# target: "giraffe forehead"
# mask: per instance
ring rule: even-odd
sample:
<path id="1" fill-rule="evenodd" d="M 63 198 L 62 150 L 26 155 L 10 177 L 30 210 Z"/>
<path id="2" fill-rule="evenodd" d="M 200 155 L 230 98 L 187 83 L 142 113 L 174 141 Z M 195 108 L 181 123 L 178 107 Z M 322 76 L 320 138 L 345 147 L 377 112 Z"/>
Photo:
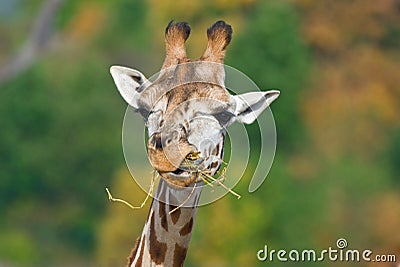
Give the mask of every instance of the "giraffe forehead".
<path id="1" fill-rule="evenodd" d="M 218 101 L 222 103 L 228 103 L 230 100 L 230 96 L 228 92 L 225 88 L 224 80 L 225 78 L 225 71 L 223 65 L 212 62 L 200 61 L 193 61 L 178 64 L 162 70 L 155 81 L 148 86 L 141 94 L 141 101 L 144 107 L 153 108 L 161 99 L 166 98 L 169 109 L 164 111 L 168 112 L 181 103 L 192 99 L 203 98 Z"/>
<path id="2" fill-rule="evenodd" d="M 225 89 L 218 85 L 208 83 L 204 83 L 196 82 L 197 83 L 186 84 L 175 88 L 170 91 L 167 95 L 167 105 L 166 114 L 172 113 L 176 109 L 180 109 L 181 112 L 200 111 L 213 111 L 219 109 L 223 110 L 227 108 L 229 103 L 230 98 L 229 94 Z"/>

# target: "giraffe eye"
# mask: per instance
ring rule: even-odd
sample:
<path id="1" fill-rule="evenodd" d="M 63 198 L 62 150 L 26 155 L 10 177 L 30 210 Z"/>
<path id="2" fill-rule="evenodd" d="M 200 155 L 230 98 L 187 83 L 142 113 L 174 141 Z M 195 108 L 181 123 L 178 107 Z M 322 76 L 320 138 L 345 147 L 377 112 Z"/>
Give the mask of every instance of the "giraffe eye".
<path id="1" fill-rule="evenodd" d="M 146 122 L 148 118 L 150 116 L 150 112 L 146 109 L 142 108 L 139 108 L 138 111 L 145 120 Z"/>
<path id="2" fill-rule="evenodd" d="M 234 115 L 234 114 L 228 111 L 224 111 L 219 113 L 213 114 L 213 115 L 218 121 L 221 125 L 224 125 L 228 123 Z"/>

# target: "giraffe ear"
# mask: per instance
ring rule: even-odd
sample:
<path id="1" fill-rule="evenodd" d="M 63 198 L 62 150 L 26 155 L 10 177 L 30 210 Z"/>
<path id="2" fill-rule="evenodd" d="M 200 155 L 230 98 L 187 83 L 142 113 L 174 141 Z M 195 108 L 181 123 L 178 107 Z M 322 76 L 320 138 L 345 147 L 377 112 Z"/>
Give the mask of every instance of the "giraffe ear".
<path id="1" fill-rule="evenodd" d="M 251 92 L 233 96 L 233 98 L 236 103 L 236 107 L 235 111 L 236 121 L 241 123 L 250 124 L 254 122 L 257 118 L 274 100 L 278 98 L 280 91 L 276 90 L 269 90 L 271 91 L 259 92 Z"/>
<path id="2" fill-rule="evenodd" d="M 125 67 L 119 66 L 113 66 L 110 68 L 110 72 L 113 78 L 118 90 L 123 98 L 129 105 L 138 110 L 139 109 L 138 100 L 141 91 L 141 85 L 147 81 L 144 75 L 140 72 L 136 70 Z"/>

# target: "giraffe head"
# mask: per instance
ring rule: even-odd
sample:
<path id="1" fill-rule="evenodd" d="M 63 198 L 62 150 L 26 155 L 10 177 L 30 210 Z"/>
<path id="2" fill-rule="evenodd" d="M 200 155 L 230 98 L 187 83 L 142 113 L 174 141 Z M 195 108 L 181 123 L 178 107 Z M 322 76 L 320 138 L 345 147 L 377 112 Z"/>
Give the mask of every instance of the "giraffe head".
<path id="1" fill-rule="evenodd" d="M 279 91 L 252 92 L 239 95 L 231 95 L 225 88 L 225 73 L 223 63 L 226 49 L 231 39 L 232 31 L 231 26 L 222 21 L 215 22 L 207 31 L 208 43 L 204 54 L 197 60 L 192 60 L 187 57 L 185 46 L 185 42 L 191 32 L 188 24 L 183 22 L 174 23 L 171 21 L 165 30 L 166 57 L 160 72 L 154 81 L 147 80 L 143 74 L 136 70 L 119 66 L 112 66 L 110 70 L 119 91 L 126 102 L 143 116 L 150 137 L 147 143 L 148 156 L 151 164 L 168 183 L 179 186 L 189 186 L 196 182 L 200 182 L 198 176 L 185 165 L 186 159 L 191 160 L 191 165 L 201 169 L 211 170 L 211 176 L 219 169 L 223 155 L 223 144 L 226 128 L 234 122 L 250 124 L 279 96 Z"/>

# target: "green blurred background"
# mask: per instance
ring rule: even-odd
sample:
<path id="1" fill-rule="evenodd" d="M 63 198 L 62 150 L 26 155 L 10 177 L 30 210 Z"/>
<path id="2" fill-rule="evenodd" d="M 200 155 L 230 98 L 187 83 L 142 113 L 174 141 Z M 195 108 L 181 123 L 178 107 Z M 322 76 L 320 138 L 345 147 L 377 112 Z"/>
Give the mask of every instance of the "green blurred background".
<path id="1" fill-rule="evenodd" d="M 200 57 L 206 45 L 205 29 L 217 20 L 223 19 L 232 25 L 234 32 L 232 43 L 227 52 L 226 63 L 246 73 L 261 89 L 278 88 L 283 92 L 272 108 L 276 122 L 278 138 L 276 157 L 267 181 L 253 195 L 247 192 L 249 180 L 243 179 L 235 189 L 243 197 L 239 200 L 230 195 L 199 210 L 186 266 L 272 266 L 258 261 L 255 253 L 265 245 L 275 249 L 324 249 L 335 244 L 338 238 L 346 238 L 351 248 L 370 249 L 377 253 L 395 253 L 400 262 L 400 2 L 395 0 L 320 1 L 316 0 L 266 1 L 244 0 L 165 1 L 147 0 L 0 0 L 0 266 L 122 266 L 143 226 L 149 203 L 141 210 L 133 211 L 119 204 L 108 203 L 104 188 L 109 185 L 114 194 L 139 205 L 146 196 L 132 180 L 124 162 L 121 143 L 121 127 L 126 105 L 116 90 L 108 70 L 111 64 L 127 65 L 139 69 L 149 77 L 160 69 L 164 55 L 164 28 L 171 19 L 188 21 L 192 28 L 192 33 L 187 43 L 189 55 L 194 58 Z M 366 266 L 366 263 L 321 262 L 314 266 Z M 273 266 L 292 266 L 288 263 L 274 262 Z M 371 264 L 367 266 L 397 266 L 388 264 Z M 311 266 L 309 262 L 295 266 Z"/>

